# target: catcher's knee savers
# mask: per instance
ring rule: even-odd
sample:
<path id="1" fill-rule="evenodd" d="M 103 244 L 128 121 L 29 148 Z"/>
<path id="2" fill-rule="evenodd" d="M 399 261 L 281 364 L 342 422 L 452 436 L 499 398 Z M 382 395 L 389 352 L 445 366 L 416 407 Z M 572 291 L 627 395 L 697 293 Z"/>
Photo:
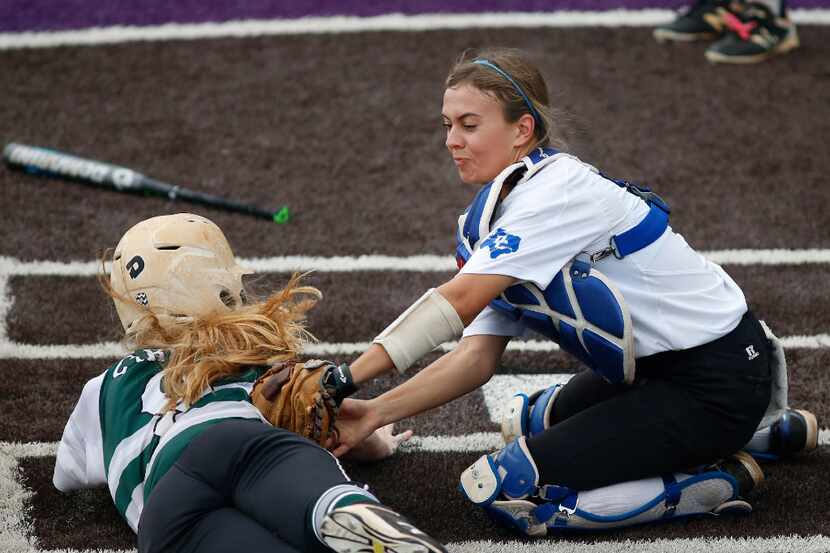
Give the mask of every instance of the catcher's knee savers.
<path id="1" fill-rule="evenodd" d="M 545 535 L 549 529 L 609 529 L 676 517 L 726 512 L 750 512 L 751 506 L 739 498 L 739 483 L 732 474 L 719 470 L 711 470 L 694 475 L 678 474 L 623 483 L 593 490 L 579 492 L 560 485 L 539 485 L 538 471 L 527 447 L 523 436 L 496 453 L 483 456 L 461 474 L 459 487 L 469 500 L 482 507 L 499 523 L 530 536 Z"/>
<path id="2" fill-rule="evenodd" d="M 539 391 L 529 397 L 523 393 L 515 394 L 507 404 L 504 413 L 501 423 L 501 432 L 506 445 L 522 436 L 530 437 L 541 433 L 549 427 L 550 416 L 554 402 L 563 386 L 558 384 Z"/>

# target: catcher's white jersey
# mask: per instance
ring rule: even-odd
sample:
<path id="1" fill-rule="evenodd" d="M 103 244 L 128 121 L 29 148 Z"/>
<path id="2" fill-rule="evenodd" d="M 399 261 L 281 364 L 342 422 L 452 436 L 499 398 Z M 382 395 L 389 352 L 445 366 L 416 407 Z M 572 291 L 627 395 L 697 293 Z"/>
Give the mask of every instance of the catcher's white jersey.
<path id="1" fill-rule="evenodd" d="M 87 382 L 65 428 L 58 449 L 53 481 L 57 489 L 64 491 L 107 484 L 116 508 L 136 532 L 144 503 L 152 488 L 173 464 L 190 441 L 212 424 L 231 418 L 264 419 L 257 408 L 250 403 L 249 396 L 253 383 L 262 371 L 253 369 L 242 375 L 215 383 L 187 411 L 180 407 L 161 416 L 167 399 L 162 390 L 162 366 L 165 352 L 150 350 L 139 350 L 116 363 L 99 376 Z"/>
<path id="2" fill-rule="evenodd" d="M 636 226 L 650 211 L 646 203 L 600 174 L 592 167 L 571 156 L 560 156 L 529 178 L 522 178 L 496 209 L 489 236 L 482 238 L 460 272 L 470 274 L 495 274 L 511 276 L 545 289 L 565 264 L 582 252 L 594 253 L 607 248 L 610 238 Z M 683 238 L 669 227 L 654 243 L 619 260 L 611 256 L 596 262 L 595 267 L 612 280 L 622 293 L 632 318 L 636 356 L 641 357 L 663 351 L 686 349 L 717 339 L 735 328 L 748 307 L 740 288 L 721 268 L 692 249 Z M 480 334 L 520 336 L 526 331 L 521 322 L 514 321 L 488 306 L 465 330 L 464 336 Z"/>

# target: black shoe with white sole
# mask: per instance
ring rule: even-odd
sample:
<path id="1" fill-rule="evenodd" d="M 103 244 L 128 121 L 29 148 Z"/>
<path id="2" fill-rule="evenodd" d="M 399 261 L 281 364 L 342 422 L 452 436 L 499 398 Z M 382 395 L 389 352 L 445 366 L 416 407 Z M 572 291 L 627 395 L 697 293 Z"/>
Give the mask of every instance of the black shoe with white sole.
<path id="1" fill-rule="evenodd" d="M 721 36 L 724 31 L 724 25 L 721 19 L 719 9 L 726 8 L 729 4 L 729 0 L 697 0 L 694 4 L 680 12 L 678 16 L 671 22 L 656 28 L 653 33 L 655 39 L 659 42 L 690 42 L 704 40 L 712 40 Z"/>
<path id="2" fill-rule="evenodd" d="M 798 47 L 799 41 L 796 27 L 792 21 L 785 16 L 776 15 L 764 4 L 756 2 L 748 2 L 739 9 L 728 10 L 720 7 L 719 13 L 727 32 L 722 38 L 710 46 L 705 52 L 705 56 L 710 62 L 721 63 L 755 63 L 763 61 L 774 55 L 786 53 Z"/>

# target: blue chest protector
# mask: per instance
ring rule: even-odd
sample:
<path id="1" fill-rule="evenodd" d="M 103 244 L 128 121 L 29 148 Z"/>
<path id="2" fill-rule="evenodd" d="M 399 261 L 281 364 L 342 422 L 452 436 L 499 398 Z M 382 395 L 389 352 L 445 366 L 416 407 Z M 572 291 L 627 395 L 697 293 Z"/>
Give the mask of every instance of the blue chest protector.
<path id="1" fill-rule="evenodd" d="M 630 383 L 634 380 L 635 364 L 633 330 L 630 316 L 621 293 L 607 277 L 593 267 L 593 263 L 610 255 L 620 259 L 653 243 L 664 233 L 668 225 L 669 206 L 648 189 L 627 182 L 608 178 L 614 183 L 639 197 L 649 205 L 650 209 L 646 217 L 631 229 L 611 237 L 608 247 L 599 252 L 575 258 L 560 270 L 544 290 L 531 283 L 518 283 L 508 288 L 489 304 L 492 308 L 555 341 L 564 350 L 574 355 L 611 383 Z M 552 149 L 537 148 L 528 156 L 506 169 L 493 181 L 482 187 L 471 204 L 459 219 L 456 254 L 460 269 L 480 245 L 482 237 L 488 236 L 501 189 L 505 182 L 514 184 L 523 177 L 528 181 L 541 169 L 561 158 L 570 156 Z"/>

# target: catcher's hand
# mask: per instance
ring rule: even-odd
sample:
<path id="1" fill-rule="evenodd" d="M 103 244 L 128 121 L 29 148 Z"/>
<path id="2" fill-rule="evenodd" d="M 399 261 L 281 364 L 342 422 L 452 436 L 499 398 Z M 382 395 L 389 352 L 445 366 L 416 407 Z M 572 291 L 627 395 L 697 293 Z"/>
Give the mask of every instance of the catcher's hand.
<path id="1" fill-rule="evenodd" d="M 310 360 L 303 363 L 288 362 L 275 365 L 265 373 L 255 382 L 251 395 L 251 401 L 273 425 L 298 433 L 326 447 L 332 442 L 336 443 L 336 430 L 334 426 L 339 406 L 343 399 L 355 391 L 356 387 L 353 383 L 348 365 L 335 366 L 332 362 L 319 360 Z M 335 438 L 331 440 L 333 433 Z"/>

